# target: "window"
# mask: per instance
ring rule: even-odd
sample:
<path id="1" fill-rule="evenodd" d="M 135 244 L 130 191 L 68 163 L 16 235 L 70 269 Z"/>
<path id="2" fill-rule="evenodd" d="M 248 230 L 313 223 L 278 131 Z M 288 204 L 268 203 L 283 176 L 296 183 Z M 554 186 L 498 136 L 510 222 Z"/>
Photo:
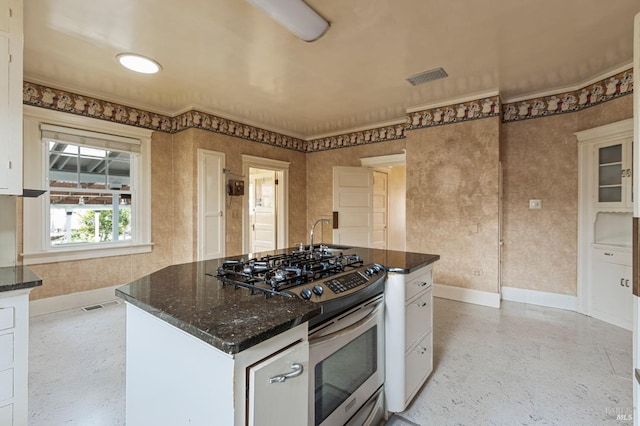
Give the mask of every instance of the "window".
<path id="1" fill-rule="evenodd" d="M 43 142 L 46 146 L 48 165 L 47 187 L 49 199 L 49 243 L 51 247 L 75 244 L 131 241 L 132 235 L 131 212 L 135 205 L 131 175 L 131 165 L 139 159 L 139 141 L 116 143 L 108 139 L 96 139 L 72 134 L 73 130 L 50 126 L 42 125 Z M 106 135 L 100 135 L 104 138 L 114 138 Z"/>
<path id="2" fill-rule="evenodd" d="M 24 247 L 23 260 L 25 264 L 40 263 L 146 252 L 150 252 L 150 131 L 137 129 L 122 131 L 125 126 L 106 123 L 96 126 L 95 120 L 87 119 L 87 128 L 77 128 L 79 123 L 73 122 L 74 127 L 62 126 L 59 120 L 49 120 L 52 111 L 36 112 L 48 116 L 32 119 L 25 112 L 25 164 L 39 165 L 39 167 L 29 167 L 25 177 L 24 188 L 44 188 L 47 193 L 36 199 L 24 198 Z"/>

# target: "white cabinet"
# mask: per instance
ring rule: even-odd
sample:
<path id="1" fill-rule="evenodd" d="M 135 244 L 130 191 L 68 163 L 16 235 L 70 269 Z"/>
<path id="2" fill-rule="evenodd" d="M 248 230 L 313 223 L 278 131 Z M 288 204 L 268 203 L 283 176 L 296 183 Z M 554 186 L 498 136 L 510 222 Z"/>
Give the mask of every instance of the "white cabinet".
<path id="1" fill-rule="evenodd" d="M 633 196 L 632 183 L 633 119 L 628 119 L 576 133 L 579 158 L 578 229 L 578 311 L 624 328 L 631 329 L 632 304 L 631 261 Z"/>
<path id="2" fill-rule="evenodd" d="M 28 419 L 27 405 L 28 393 L 27 388 L 28 374 L 28 295 L 30 290 L 14 290 L 16 291 L 0 292 L 0 425 L 26 426 Z"/>
<path id="3" fill-rule="evenodd" d="M 594 248 L 591 302 L 592 316 L 632 331 L 632 319 L 633 309 L 631 251 Z"/>
<path id="4" fill-rule="evenodd" d="M 127 302 L 126 344 L 126 426 L 167 425 L 272 425 L 294 426 L 306 424 L 308 399 L 308 323 L 304 323 L 236 354 L 227 354 Z M 293 372 L 292 376 L 284 381 L 270 383 L 271 378 Z M 275 404 L 270 406 L 264 405 L 263 398 Z M 301 372 L 297 375 L 295 364 L 301 365 Z"/>
<path id="5" fill-rule="evenodd" d="M 23 69 L 22 61 L 23 41 L 22 6 L 22 0 L 0 0 L 0 194 L 9 195 L 22 195 L 22 91 Z"/>
<path id="6" fill-rule="evenodd" d="M 619 139 L 594 145 L 594 156 L 596 163 L 594 169 L 597 175 L 595 185 L 595 194 L 596 206 L 600 208 L 615 208 L 630 209 L 633 207 L 632 192 L 632 138 L 629 136 L 626 137 L 621 135 Z"/>
<path id="7" fill-rule="evenodd" d="M 433 370 L 433 335 L 432 331 L 433 313 L 433 298 L 432 294 L 433 274 L 432 264 L 407 274 L 389 272 L 385 291 L 385 346 L 386 350 L 385 391 L 387 410 L 391 412 L 399 412 L 404 411 Z"/>

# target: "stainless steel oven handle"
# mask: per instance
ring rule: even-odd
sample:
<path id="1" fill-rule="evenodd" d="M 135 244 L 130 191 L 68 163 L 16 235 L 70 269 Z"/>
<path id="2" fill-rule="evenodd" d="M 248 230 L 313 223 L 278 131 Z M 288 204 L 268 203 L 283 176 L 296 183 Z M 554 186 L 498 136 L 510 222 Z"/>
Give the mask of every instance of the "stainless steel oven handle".
<path id="1" fill-rule="evenodd" d="M 269 381 L 270 384 L 275 383 L 279 383 L 284 382 L 288 379 L 294 378 L 300 376 L 303 372 L 303 367 L 300 363 L 295 363 L 291 365 L 292 372 L 287 373 L 278 375 L 270 378 Z"/>
<path id="2" fill-rule="evenodd" d="M 354 330 L 360 327 L 368 321 L 377 314 L 380 309 L 384 299 L 381 299 L 370 306 L 376 307 L 372 311 L 363 318 L 351 325 L 345 328 L 339 330 L 333 333 L 320 337 L 309 340 L 310 345 L 314 345 L 326 342 L 346 335 L 350 333 Z"/>

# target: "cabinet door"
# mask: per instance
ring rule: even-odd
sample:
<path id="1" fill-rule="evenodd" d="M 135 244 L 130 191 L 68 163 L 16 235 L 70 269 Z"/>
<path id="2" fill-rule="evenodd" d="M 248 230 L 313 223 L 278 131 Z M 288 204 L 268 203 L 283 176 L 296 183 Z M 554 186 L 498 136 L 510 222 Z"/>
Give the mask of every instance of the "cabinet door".
<path id="1" fill-rule="evenodd" d="M 632 325 L 633 302 L 631 288 L 631 267 L 617 264 L 595 261 L 594 266 L 592 296 L 592 313 L 594 317 L 613 324 L 630 330 Z"/>
<path id="2" fill-rule="evenodd" d="M 10 28 L 10 13 L 9 0 L 0 0 L 0 31 L 9 33 Z"/>
<path id="3" fill-rule="evenodd" d="M 309 372 L 307 371 L 309 350 L 308 342 L 304 341 L 260 362 L 249 368 L 249 376 L 248 409 L 249 413 L 248 424 L 257 426 L 262 425 L 303 425 L 307 423 L 309 398 Z M 298 365 L 303 370 L 298 373 L 297 369 Z M 290 377 L 281 380 L 285 376 Z"/>
<path id="4" fill-rule="evenodd" d="M 405 310 L 406 314 L 405 319 L 406 323 L 405 328 L 405 341 L 406 349 L 414 345 L 419 338 L 431 331 L 432 327 L 432 296 L 431 287 L 423 292 L 406 304 Z"/>
<path id="5" fill-rule="evenodd" d="M 618 207 L 627 208 L 632 207 L 632 194 L 631 187 L 632 179 L 631 156 L 631 139 L 596 145 L 596 157 L 597 169 L 596 183 L 597 187 L 596 198 L 597 205 L 601 207 Z"/>
<path id="6" fill-rule="evenodd" d="M 9 154 L 9 146 L 12 134 L 10 130 L 9 92 L 9 44 L 10 40 L 6 35 L 0 32 L 0 190 L 8 188 L 9 182 L 8 176 Z"/>
<path id="7" fill-rule="evenodd" d="M 408 406 L 410 402 L 431 372 L 433 365 L 433 354 L 432 333 L 429 333 L 413 347 L 408 350 L 406 354 L 405 389 L 404 388 L 405 406 Z"/>

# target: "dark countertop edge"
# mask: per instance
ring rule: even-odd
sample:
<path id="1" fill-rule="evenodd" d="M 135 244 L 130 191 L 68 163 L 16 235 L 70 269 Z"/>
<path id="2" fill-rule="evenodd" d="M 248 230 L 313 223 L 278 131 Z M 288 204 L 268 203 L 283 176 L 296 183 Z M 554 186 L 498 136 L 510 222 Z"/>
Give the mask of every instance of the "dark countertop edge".
<path id="1" fill-rule="evenodd" d="M 423 256 L 430 256 L 430 258 L 418 263 L 414 265 L 409 268 L 392 267 L 388 267 L 385 269 L 389 272 L 403 274 L 409 274 L 417 270 L 436 262 L 440 259 L 440 255 L 430 255 L 426 254 Z"/>
<path id="2" fill-rule="evenodd" d="M 320 314 L 320 306 L 313 310 L 303 315 L 284 322 L 252 337 L 248 339 L 237 342 L 229 342 L 212 335 L 203 331 L 197 327 L 174 317 L 161 310 L 155 308 L 136 299 L 116 288 L 115 293 L 117 296 L 146 312 L 191 335 L 221 351 L 227 354 L 232 355 L 236 354 L 284 332 L 301 324 Z"/>
<path id="3" fill-rule="evenodd" d="M 11 284 L 0 285 L 0 293 L 17 290 L 26 289 L 30 289 L 42 285 L 42 279 L 30 269 L 27 266 L 19 265 L 18 266 L 4 267 L 0 269 L 13 269 L 20 268 L 29 272 L 27 273 L 34 276 L 25 281 L 15 282 Z M 32 279 L 35 277 L 37 279 Z"/>

